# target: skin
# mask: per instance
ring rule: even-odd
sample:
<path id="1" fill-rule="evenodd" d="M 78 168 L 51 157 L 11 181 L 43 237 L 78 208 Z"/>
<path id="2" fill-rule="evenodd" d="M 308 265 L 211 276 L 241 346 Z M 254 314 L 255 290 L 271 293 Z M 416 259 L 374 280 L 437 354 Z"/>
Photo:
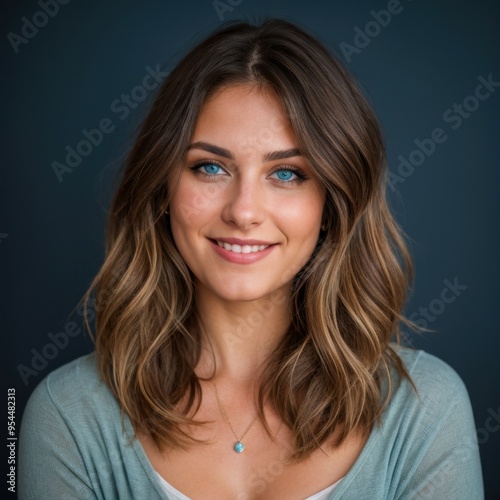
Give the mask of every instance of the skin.
<path id="1" fill-rule="evenodd" d="M 264 162 L 262 156 L 267 152 L 297 148 L 297 140 L 277 100 L 249 85 L 227 87 L 204 105 L 190 143 L 201 141 L 231 150 L 234 160 L 194 148 L 189 150 L 180 182 L 172 194 L 169 210 L 172 231 L 178 250 L 195 277 L 197 310 L 204 324 L 204 348 L 201 360 L 195 369 L 196 375 L 206 377 L 212 374 L 213 362 L 208 346 L 212 345 L 216 360 L 215 380 L 220 398 L 233 428 L 241 435 L 248 427 L 255 413 L 253 393 L 258 381 L 258 369 L 289 326 L 291 319 L 288 304 L 293 276 L 309 259 L 317 242 L 322 221 L 325 193 L 303 156 Z M 211 423 L 201 428 L 193 426 L 182 428 L 198 439 L 211 441 L 210 445 L 194 445 L 187 450 L 170 449 L 162 454 L 149 436 L 139 433 L 139 438 L 147 457 L 156 471 L 174 487 L 191 498 L 217 499 L 232 498 L 249 500 L 302 499 L 323 489 L 342 478 L 350 469 L 364 446 L 366 440 L 351 436 L 336 450 L 317 449 L 308 460 L 292 466 L 284 464 L 285 452 L 292 448 L 293 436 L 270 405 L 264 405 L 266 419 L 277 442 L 272 441 L 257 421 L 242 440 L 247 446 L 238 457 L 232 449 L 235 440 L 221 412 L 211 383 L 201 380 L 202 404 L 193 418 Z M 226 261 L 217 254 L 208 239 L 216 236 L 259 239 L 278 244 L 269 255 L 254 264 L 242 265 Z M 296 177 L 273 173 L 285 165 L 293 165 L 302 170 L 308 179 L 289 185 L 281 184 L 275 179 Z M 206 159 L 220 163 L 221 169 L 212 166 L 203 170 L 217 174 L 216 180 L 196 175 L 188 168 L 195 162 Z"/>
<path id="2" fill-rule="evenodd" d="M 195 277 L 196 304 L 206 332 L 204 355 L 196 370 L 198 375 L 206 376 L 212 372 L 214 362 L 207 348 L 212 344 L 217 362 L 216 381 L 224 380 L 240 391 L 252 387 L 258 369 L 285 332 L 291 320 L 289 304 L 292 278 L 309 259 L 318 240 L 325 200 L 325 190 L 302 155 L 267 162 L 262 158 L 266 153 L 298 148 L 296 136 L 277 98 L 247 83 L 225 87 L 202 107 L 190 144 L 202 141 L 229 150 L 235 159 L 229 159 L 197 147 L 189 149 L 180 181 L 172 195 L 170 206 L 170 220 L 173 236 L 178 250 Z M 226 261 L 214 251 L 209 238 L 231 237 L 262 240 L 277 244 L 269 255 L 257 262 L 243 265 Z M 279 170 L 287 166 L 294 166 L 306 177 L 302 181 L 297 174 Z M 204 166 L 191 170 L 192 164 L 201 160 L 208 160 Z"/>

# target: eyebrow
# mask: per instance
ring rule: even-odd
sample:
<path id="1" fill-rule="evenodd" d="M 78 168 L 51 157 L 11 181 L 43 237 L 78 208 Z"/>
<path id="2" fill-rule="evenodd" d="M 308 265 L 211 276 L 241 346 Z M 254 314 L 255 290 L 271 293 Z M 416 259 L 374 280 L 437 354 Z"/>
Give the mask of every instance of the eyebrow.
<path id="1" fill-rule="evenodd" d="M 221 147 L 202 141 L 199 141 L 188 145 L 187 151 L 194 149 L 198 149 L 206 151 L 229 159 L 234 160 L 235 158 L 231 151 Z M 303 156 L 299 149 L 295 148 L 291 149 L 283 150 L 279 151 L 269 152 L 263 155 L 263 161 L 272 161 L 284 159 L 297 156 Z"/>

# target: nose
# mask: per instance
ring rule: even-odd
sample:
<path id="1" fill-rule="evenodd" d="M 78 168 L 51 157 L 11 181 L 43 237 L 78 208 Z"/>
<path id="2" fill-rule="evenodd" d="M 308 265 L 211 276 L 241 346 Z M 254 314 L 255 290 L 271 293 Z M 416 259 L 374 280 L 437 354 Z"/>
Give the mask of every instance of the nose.
<path id="1" fill-rule="evenodd" d="M 260 225 L 265 219 L 265 196 L 263 186 L 259 185 L 259 179 L 241 178 L 234 181 L 228 189 L 226 198 L 222 214 L 222 218 L 228 223 L 238 227 L 239 229 L 244 230 Z"/>

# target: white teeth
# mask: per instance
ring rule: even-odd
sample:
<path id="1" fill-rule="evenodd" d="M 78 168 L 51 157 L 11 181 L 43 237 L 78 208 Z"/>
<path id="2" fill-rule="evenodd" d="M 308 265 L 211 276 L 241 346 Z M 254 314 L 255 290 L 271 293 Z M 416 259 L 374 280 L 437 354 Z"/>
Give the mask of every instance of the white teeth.
<path id="1" fill-rule="evenodd" d="M 225 248 L 227 250 L 237 253 L 253 253 L 264 250 L 270 245 L 243 245 L 244 246 L 238 245 L 232 245 L 225 242 L 217 241 L 218 246 Z"/>

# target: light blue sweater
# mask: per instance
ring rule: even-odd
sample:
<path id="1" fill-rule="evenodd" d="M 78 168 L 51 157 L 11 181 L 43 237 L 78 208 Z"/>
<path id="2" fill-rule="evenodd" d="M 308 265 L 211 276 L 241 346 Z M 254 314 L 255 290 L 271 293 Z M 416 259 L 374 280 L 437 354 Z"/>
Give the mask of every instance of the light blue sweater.
<path id="1" fill-rule="evenodd" d="M 122 430 L 118 403 L 104 383 L 99 380 L 94 353 L 81 357 L 59 368 L 47 376 L 36 388 L 29 400 L 23 416 L 19 439 L 19 456 L 18 487 L 20 500 L 113 499 L 155 500 L 168 498 L 154 470 L 137 439 L 129 447 L 127 438 L 133 434 L 130 420 L 125 416 L 125 434 Z M 329 499 L 376 500 L 406 499 L 469 500 L 484 500 L 482 475 L 473 416 L 467 391 L 460 377 L 449 365 L 424 351 L 402 348 L 399 352 L 419 391 L 421 402 L 407 382 L 403 382 L 383 416 L 382 425 L 374 429 L 356 462 L 331 495 Z"/>

